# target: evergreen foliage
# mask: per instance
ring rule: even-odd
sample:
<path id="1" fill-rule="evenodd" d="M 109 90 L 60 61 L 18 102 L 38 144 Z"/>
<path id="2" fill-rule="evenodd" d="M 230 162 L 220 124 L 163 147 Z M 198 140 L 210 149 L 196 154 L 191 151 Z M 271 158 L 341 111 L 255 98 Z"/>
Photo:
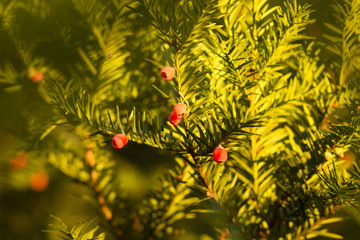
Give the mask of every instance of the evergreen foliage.
<path id="1" fill-rule="evenodd" d="M 332 7 L 334 21 L 325 22 L 326 32 L 322 38 L 314 38 L 306 31 L 313 23 L 311 5 L 290 1 L 282 1 L 280 5 L 267 0 L 136 0 L 79 0 L 63 1 L 41 0 L 2 0 L 0 4 L 0 78 L 1 102 L 10 96 L 17 100 L 9 103 L 7 115 L 16 116 L 0 126 L 15 136 L 26 136 L 20 149 L 28 154 L 35 154 L 78 183 L 88 186 L 94 193 L 87 197 L 97 204 L 101 221 L 107 224 L 99 235 L 92 226 L 94 219 L 79 223 L 70 228 L 57 217 L 58 225 L 51 225 L 51 231 L 64 239 L 178 239 L 192 229 L 185 223 L 202 222 L 209 230 L 203 239 L 307 239 L 319 236 L 341 239 L 340 235 L 328 231 L 325 225 L 343 220 L 332 216 L 343 206 L 360 207 L 360 109 L 359 47 L 360 31 L 360 0 L 335 0 Z M 167 151 L 173 163 L 142 199 L 134 199 L 119 180 L 114 155 L 111 151 L 111 138 L 118 133 L 126 134 L 129 141 Z M 187 112 L 179 125 L 173 126 L 166 119 L 175 104 L 180 102 L 187 106 Z M 212 152 L 220 145 L 228 151 L 229 159 L 221 164 L 213 161 Z M 161 78 L 160 68 L 171 65 L 176 71 L 174 80 L 164 82 Z M 0 177 L 2 192 L 14 186 L 4 177 Z M 35 71 L 45 76 L 37 83 L 30 82 Z M 347 160 L 343 155 L 350 151 L 358 158 Z M 1 175 L 11 178 L 11 174 L 2 171 Z M 127 151 L 125 146 L 118 154 Z"/>

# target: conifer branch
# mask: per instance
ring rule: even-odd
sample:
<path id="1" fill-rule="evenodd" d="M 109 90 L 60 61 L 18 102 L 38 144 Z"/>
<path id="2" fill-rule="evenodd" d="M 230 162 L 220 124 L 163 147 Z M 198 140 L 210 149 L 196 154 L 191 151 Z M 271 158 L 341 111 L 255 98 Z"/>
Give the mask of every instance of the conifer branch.
<path id="1" fill-rule="evenodd" d="M 334 214 L 335 212 L 339 207 L 338 205 L 334 205 L 330 210 L 328 214 L 321 217 L 308 228 L 304 229 L 301 233 L 294 238 L 294 240 L 299 240 L 303 237 L 306 237 L 307 234 L 312 233 L 310 232 L 317 228 L 321 225 L 321 223 L 330 216 Z"/>
<path id="2" fill-rule="evenodd" d="M 267 0 L 141 0 L 133 1 L 111 0 L 32 1 L 7 0 L 0 3 L 1 27 L 7 46 L 0 46 L 6 57 L 0 60 L 0 89 L 9 111 L 5 111 L 4 128 L 12 122 L 27 120 L 26 126 L 14 130 L 29 147 L 47 153 L 46 159 L 69 177 L 91 187 L 102 214 L 110 227 L 108 231 L 122 239 L 165 238 L 179 232 L 178 226 L 187 228 L 185 219 L 199 217 L 196 213 L 218 214 L 211 223 L 199 221 L 210 228 L 217 228 L 205 233 L 214 238 L 252 239 L 307 238 L 318 236 L 340 237 L 322 228 L 335 219 L 330 217 L 344 204 L 360 209 L 360 170 L 358 158 L 360 143 L 359 70 L 360 0 L 335 0 L 332 8 L 333 18 L 324 24 L 330 31 L 324 35 L 326 40 L 308 37 L 306 29 L 313 22 L 311 6 L 293 1 L 283 1 L 277 5 Z M 138 203 L 125 204 L 124 192 L 117 189 L 114 162 L 106 160 L 109 147 L 101 148 L 85 144 L 93 140 L 109 143 L 111 136 L 124 133 L 130 141 L 165 150 L 175 155 L 176 164 L 161 175 L 159 183 Z M 66 240 L 81 239 L 105 239 L 105 233 L 95 234 L 97 227 L 87 230 L 93 219 L 77 224 L 72 229 L 56 218 L 58 222 L 53 231 Z M 170 125 L 165 116 L 176 103 L 184 103 L 187 108 L 186 114 L 176 126 Z M 175 69 L 175 78 L 162 81 L 156 67 L 163 68 L 165 64 Z M 220 144 L 230 155 L 225 162 L 219 163 L 210 156 Z M 28 107 L 28 103 L 39 97 L 47 107 L 44 115 L 35 107 Z M 7 176 L 21 176 L 9 170 L 0 180 L 15 179 Z M 151 84 L 168 102 L 159 100 L 150 87 Z M 91 129 L 94 140 L 77 132 Z M 328 127 L 319 123 L 329 119 Z M 29 136 L 38 134 L 40 128 L 42 134 L 37 138 Z M 346 160 L 346 154 L 357 156 Z M 25 22 L 34 22 L 30 29 Z M 14 111 L 8 120 L 5 114 Z M 164 55 L 158 54 L 163 46 Z M 39 73 L 35 79 L 32 72 Z"/>
<path id="3" fill-rule="evenodd" d="M 97 202 L 105 219 L 108 223 L 111 228 L 112 228 L 113 232 L 117 237 L 120 240 L 126 240 L 126 239 L 118 225 L 116 223 L 114 219 L 114 215 L 108 204 L 106 200 L 106 196 L 104 196 L 98 183 L 99 172 L 96 170 L 95 166 L 97 161 L 94 157 L 94 155 L 91 142 L 88 138 L 87 143 L 85 158 L 86 162 L 89 168 L 90 184 L 91 185 L 94 192 L 95 193 Z"/>
<path id="4" fill-rule="evenodd" d="M 128 132 L 129 140 L 140 143 L 146 144 L 152 147 L 181 152 L 185 150 L 184 143 L 176 140 L 177 134 L 173 132 L 173 128 L 163 127 L 157 118 L 151 119 L 149 115 L 145 113 L 138 113 L 135 109 L 125 117 L 121 117 L 119 108 L 117 106 L 115 114 L 110 114 L 109 110 L 105 111 L 100 105 L 93 103 L 89 95 L 85 94 L 81 88 L 79 91 L 79 98 L 75 97 L 73 94 L 68 97 L 66 92 L 58 83 L 54 82 L 57 92 L 53 97 L 53 103 L 59 107 L 63 111 L 65 116 L 70 117 L 68 116 L 74 117 L 78 120 L 86 121 L 90 127 L 97 129 L 106 135 L 114 135 L 121 132 L 123 133 Z M 121 122 L 125 122 L 127 126 L 124 128 Z"/>
<path id="5" fill-rule="evenodd" d="M 347 0 L 343 1 L 337 1 L 333 4 L 334 16 L 336 22 L 336 26 L 332 23 L 325 23 L 326 27 L 330 30 L 331 34 L 325 34 L 324 37 L 329 40 L 330 44 L 325 47 L 332 53 L 336 55 L 338 60 L 336 66 L 339 71 L 338 81 L 334 82 L 340 87 L 349 82 L 349 76 L 353 71 L 357 72 L 357 68 L 354 64 L 354 61 L 357 57 L 358 51 L 357 47 L 359 43 L 358 36 L 359 38 L 359 27 L 356 25 L 360 18 L 360 1 L 356 0 L 354 1 Z"/>
<path id="6" fill-rule="evenodd" d="M 207 188 L 208 192 L 208 196 L 212 197 L 219 205 L 219 200 L 216 195 L 213 191 L 211 186 L 210 186 L 208 182 L 205 174 L 202 170 L 201 164 L 200 163 L 198 157 L 194 151 L 193 147 L 191 146 L 190 146 L 188 151 L 195 163 L 197 170 L 198 174 L 200 177 L 205 187 Z"/>

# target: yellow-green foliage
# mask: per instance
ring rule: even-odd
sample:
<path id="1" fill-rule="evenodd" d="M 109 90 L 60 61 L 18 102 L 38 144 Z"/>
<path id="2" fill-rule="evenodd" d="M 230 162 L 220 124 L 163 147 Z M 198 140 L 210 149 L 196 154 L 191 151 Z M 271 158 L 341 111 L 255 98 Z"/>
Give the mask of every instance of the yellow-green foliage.
<path id="1" fill-rule="evenodd" d="M 360 172 L 359 168 L 360 80 L 359 76 L 360 0 L 334 1 L 331 10 L 333 18 L 316 24 L 312 16 L 312 6 L 301 1 L 239 0 L 69 0 L 5 0 L 0 3 L 0 54 L 0 85 L 2 114 L 12 116 L 14 120 L 2 118 L 0 128 L 21 141 L 17 149 L 41 160 L 31 168 L 43 168 L 47 162 L 73 180 L 92 189 L 87 199 L 97 204 L 98 214 L 107 227 L 102 227 L 99 235 L 94 234 L 97 229 L 86 230 L 93 220 L 77 224 L 72 230 L 58 219 L 61 225 L 52 225 L 52 231 L 67 239 L 105 239 L 105 234 L 111 239 L 172 239 L 187 238 L 204 239 L 306 239 L 319 236 L 338 238 L 342 236 L 327 231 L 323 226 L 341 220 L 332 216 L 341 206 L 359 207 Z M 166 161 L 159 162 L 162 170 L 157 171 L 160 181 L 144 180 L 144 176 L 133 174 L 123 158 L 134 159 L 135 151 L 143 151 L 137 143 L 157 149 Z M 166 120 L 174 105 L 180 102 L 187 106 L 187 112 L 178 125 L 173 126 Z M 3 193 L 15 187 L 26 188 L 27 180 L 9 181 L 4 176 L 14 177 L 14 173 L 3 169 L 0 179 Z M 111 147 L 111 137 L 118 133 L 127 134 L 129 145 L 115 153 Z M 212 151 L 220 145 L 225 148 L 229 157 L 225 163 L 219 164 L 212 160 Z M 175 79 L 168 81 L 162 80 L 159 69 L 168 65 L 175 69 Z M 310 31 L 322 26 L 324 35 L 320 37 Z M 45 75 L 39 82 L 31 81 L 36 72 Z M 140 164 L 154 161 L 144 153 Z M 353 159 L 344 159 L 344 152 L 353 154 Z M 9 154 L 0 161 L 5 166 L 10 158 Z"/>

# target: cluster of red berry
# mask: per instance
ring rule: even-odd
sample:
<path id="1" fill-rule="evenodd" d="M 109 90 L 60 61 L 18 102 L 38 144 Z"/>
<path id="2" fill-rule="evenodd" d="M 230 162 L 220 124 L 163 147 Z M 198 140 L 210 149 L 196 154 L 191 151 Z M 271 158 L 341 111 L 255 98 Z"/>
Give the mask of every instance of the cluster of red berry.
<path id="1" fill-rule="evenodd" d="M 179 124 L 183 116 L 185 115 L 186 111 L 186 106 L 182 103 L 177 103 L 174 107 L 173 111 L 169 116 L 169 121 L 172 125 L 176 125 Z M 227 151 L 220 145 L 214 150 L 213 154 L 213 158 L 215 162 L 222 163 L 226 161 L 228 157 Z M 171 67 L 167 66 L 163 68 L 162 67 L 161 74 L 162 78 L 167 81 L 172 79 L 175 75 L 175 69 Z"/>
<path id="2" fill-rule="evenodd" d="M 186 106 L 182 103 L 177 103 L 174 107 L 172 112 L 169 116 L 168 120 L 172 125 L 176 125 L 179 124 L 183 116 L 185 116 L 186 112 Z M 226 161 L 228 157 L 227 151 L 220 145 L 213 151 L 213 160 L 218 163 L 222 163 Z M 127 136 L 123 134 L 118 134 L 113 137 L 112 142 L 113 147 L 117 149 L 123 148 L 127 143 L 128 141 Z M 171 67 L 167 66 L 163 68 L 162 67 L 161 74 L 162 78 L 166 81 L 168 81 L 174 78 L 175 76 L 175 69 Z"/>
<path id="3" fill-rule="evenodd" d="M 177 103 L 174 107 L 173 112 L 169 115 L 168 119 L 171 124 L 174 125 L 175 125 L 179 124 L 183 116 L 185 115 L 186 111 L 186 106 L 182 103 Z M 175 69 L 172 67 L 167 66 L 163 68 L 162 68 L 160 73 L 161 73 L 162 78 L 166 81 L 168 81 L 174 78 L 175 76 Z"/>
<path id="4" fill-rule="evenodd" d="M 182 103 L 178 103 L 174 106 L 173 111 L 169 116 L 168 119 L 171 124 L 175 126 L 175 125 L 179 124 L 183 116 L 185 116 L 186 110 L 186 106 Z"/>
<path id="5" fill-rule="evenodd" d="M 36 192 L 41 192 L 47 189 L 47 188 L 49 184 L 49 176 L 48 174 L 45 170 L 41 169 L 34 172 L 32 172 L 29 176 L 29 188 Z M 21 151 L 16 155 L 16 156 L 9 161 L 9 165 L 12 170 L 17 171 L 23 170 L 27 166 L 28 162 L 28 156 L 25 152 Z"/>

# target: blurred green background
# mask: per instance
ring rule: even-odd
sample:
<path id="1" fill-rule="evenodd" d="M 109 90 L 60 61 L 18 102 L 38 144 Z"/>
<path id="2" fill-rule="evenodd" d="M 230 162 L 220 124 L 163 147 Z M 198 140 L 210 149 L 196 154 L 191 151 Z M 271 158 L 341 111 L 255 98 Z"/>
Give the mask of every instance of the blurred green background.
<path id="1" fill-rule="evenodd" d="M 80 48 L 90 52 L 96 57 L 102 45 L 93 36 L 94 25 L 102 31 L 102 22 L 91 22 L 91 15 L 79 11 L 81 3 L 86 5 L 86 1 L 54 0 L 43 1 L 39 0 L 0 0 L 0 91 L 0 225 L 1 239 L 14 240 L 57 239 L 56 236 L 41 232 L 54 222 L 50 215 L 58 216 L 69 226 L 94 216 L 102 216 L 99 207 L 84 196 L 93 194 L 92 189 L 68 177 L 49 163 L 49 156 L 69 151 L 79 156 L 84 155 L 85 148 L 79 140 L 84 130 L 92 131 L 84 126 L 77 132 L 66 126 L 59 126 L 40 142 L 45 125 L 58 120 L 52 107 L 42 93 L 47 90 L 44 84 L 37 84 L 32 81 L 34 71 L 46 74 L 44 78 L 60 78 L 64 83 L 85 84 L 89 93 L 96 93 L 100 87 L 101 79 L 90 81 L 93 77 L 91 72 L 85 71 L 86 65 L 78 50 Z M 161 53 L 161 43 L 157 39 L 150 24 L 137 15 L 129 14 L 125 9 L 127 26 L 120 27 L 119 31 L 123 34 L 117 39 L 105 38 L 118 43 L 118 48 L 106 55 L 123 66 L 119 73 L 126 80 L 110 84 L 96 99 L 110 106 L 117 104 L 124 110 L 131 110 L 133 106 L 159 115 L 166 114 L 167 104 L 152 88 L 150 84 L 160 85 L 157 69 L 144 59 L 153 59 L 159 62 L 165 62 Z M 99 140 L 99 146 L 104 148 L 115 163 L 114 170 L 117 174 L 118 180 L 135 202 L 145 195 L 147 189 L 156 183 L 157 177 L 173 164 L 173 156 L 167 152 L 158 150 L 142 145 L 131 143 L 126 146 L 126 151 L 114 151 L 107 138 Z M 336 214 L 346 219 L 342 222 L 331 225 L 330 231 L 343 235 L 345 239 L 360 239 L 360 217 L 350 209 L 343 209 Z M 323 24 L 324 20 L 331 21 L 330 0 L 325 0 L 301 1 L 301 4 L 309 2 L 314 10 L 313 17 L 316 21 L 308 30 L 308 34 L 320 39 L 325 29 Z M 192 223 L 187 228 L 200 235 L 188 236 L 185 239 L 195 239 L 209 231 L 200 223 Z M 104 25 L 115 22 L 117 9 L 102 17 Z M 97 223 L 103 228 L 108 228 L 101 218 Z M 271 4 L 277 4 L 282 0 L 272 0 Z M 112 1 L 98 1 L 106 5 Z"/>

